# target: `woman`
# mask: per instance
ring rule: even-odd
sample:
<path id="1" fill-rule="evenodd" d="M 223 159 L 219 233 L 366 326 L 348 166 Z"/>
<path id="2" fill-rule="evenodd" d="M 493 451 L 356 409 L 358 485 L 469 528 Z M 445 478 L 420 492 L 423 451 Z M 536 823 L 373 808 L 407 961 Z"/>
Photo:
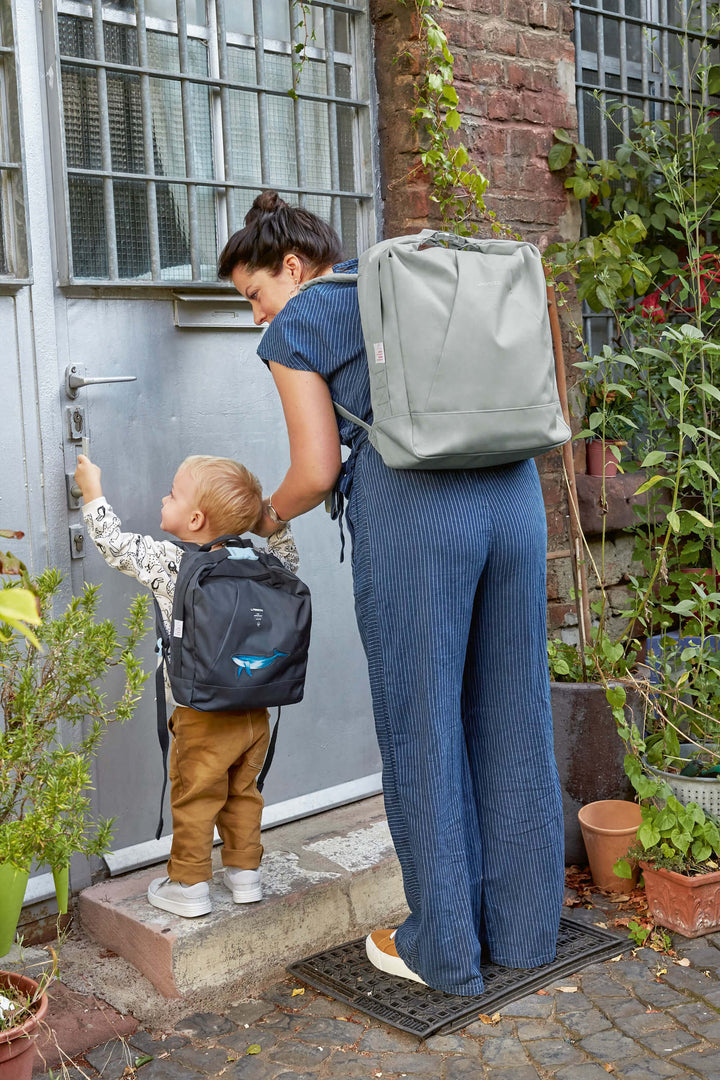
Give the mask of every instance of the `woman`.
<path id="1" fill-rule="evenodd" d="M 399 860 L 410 914 L 396 932 L 376 931 L 367 938 L 368 957 L 379 968 L 452 994 L 475 995 L 482 993 L 481 952 L 496 964 L 529 969 L 554 960 L 563 885 L 563 821 L 558 777 L 553 755 L 546 647 L 546 520 L 536 468 L 532 460 L 480 470 L 408 471 L 388 469 L 358 426 L 336 416 L 333 401 L 367 421 L 372 420 L 368 372 L 355 284 L 323 282 L 298 292 L 300 284 L 333 271 L 355 271 L 356 263 L 341 263 L 340 239 L 326 223 L 302 208 L 291 208 L 274 192 L 263 192 L 221 254 L 219 269 L 251 303 L 256 324 L 270 324 L 258 348 L 278 387 L 288 431 L 291 467 L 266 505 L 258 534 L 267 535 L 332 494 L 348 496 L 356 615 L 369 666 L 375 724 L 383 762 L 383 785 L 387 816 Z M 352 449 L 341 474 L 341 442 Z"/>

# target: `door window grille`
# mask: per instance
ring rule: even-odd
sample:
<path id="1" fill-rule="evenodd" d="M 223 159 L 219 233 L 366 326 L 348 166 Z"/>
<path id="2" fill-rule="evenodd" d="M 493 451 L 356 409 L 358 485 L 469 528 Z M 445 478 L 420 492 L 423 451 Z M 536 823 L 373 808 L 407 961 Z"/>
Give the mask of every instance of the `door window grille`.
<path id="1" fill-rule="evenodd" d="M 10 281 L 14 283 L 28 279 L 28 265 L 25 208 L 15 54 L 15 44 L 11 0 L 0 0 L 0 281 Z"/>
<path id="2" fill-rule="evenodd" d="M 137 283 L 216 281 L 216 254 L 228 236 L 238 228 L 261 188 L 276 187 L 287 201 L 300 204 L 333 222 L 350 255 L 368 241 L 372 208 L 367 60 L 368 38 L 365 0 L 317 0 L 301 5 L 284 0 L 58 0 L 57 20 L 69 226 L 67 280 Z M 288 92 L 293 87 L 293 66 L 301 57 L 295 46 L 305 41 L 304 9 L 308 39 L 294 99 Z"/>
<path id="3" fill-rule="evenodd" d="M 718 48 L 705 48 L 710 20 L 710 0 L 583 0 L 573 4 L 579 141 L 588 147 L 596 158 L 607 158 L 631 131 L 630 108 L 640 109 L 646 120 L 672 120 L 677 92 L 687 101 L 697 94 L 697 85 L 692 83 L 692 71 L 697 62 L 718 63 Z M 594 354 L 613 336 L 613 321 L 604 315 L 591 315 L 586 312 L 585 323 L 586 342 Z M 616 100 L 629 107 L 614 113 L 612 119 L 603 114 L 603 106 Z"/>

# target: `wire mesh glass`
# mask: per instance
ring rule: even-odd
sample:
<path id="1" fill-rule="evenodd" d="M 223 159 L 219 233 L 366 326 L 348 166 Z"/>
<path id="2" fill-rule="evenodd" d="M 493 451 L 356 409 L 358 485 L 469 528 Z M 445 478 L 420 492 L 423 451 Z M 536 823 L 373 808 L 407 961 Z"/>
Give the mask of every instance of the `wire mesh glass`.
<path id="1" fill-rule="evenodd" d="M 70 222 L 74 275 L 80 278 L 107 278 L 109 270 L 104 212 L 103 180 L 70 175 L 68 179 L 68 187 Z"/>
<path id="2" fill-rule="evenodd" d="M 102 0 L 103 49 L 102 63 L 82 64 L 97 59 L 92 4 L 59 0 L 58 27 L 74 278 L 104 278 L 115 269 L 119 280 L 215 280 L 217 249 L 228 229 L 238 228 L 258 191 L 267 186 L 287 191 L 288 202 L 306 205 L 341 227 L 349 250 L 356 251 L 361 207 L 370 203 L 369 181 L 358 162 L 360 152 L 357 105 L 340 105 L 358 93 L 349 57 L 353 16 L 311 5 L 306 9 L 308 54 L 302 64 L 296 101 L 287 93 L 293 87 L 295 44 L 306 32 L 292 21 L 289 0 L 262 0 L 263 43 L 253 39 L 252 0 L 186 0 L 187 36 L 183 37 L 174 0 L 145 0 L 145 26 L 137 24 L 136 0 Z M 210 29 L 224 13 L 226 38 L 213 43 Z M 84 227 L 95 230 L 90 241 L 79 234 Z M 326 37 L 334 43 L 332 56 L 326 52 Z"/>
<path id="3" fill-rule="evenodd" d="M 0 0 L 0 44 L 6 51 L 0 52 L 0 160 L 10 167 L 0 168 L 0 275 L 17 279 L 25 278 L 28 274 L 27 241 L 23 179 L 21 165 L 22 150 L 17 91 L 17 76 L 14 49 L 15 43 L 10 0 Z"/>

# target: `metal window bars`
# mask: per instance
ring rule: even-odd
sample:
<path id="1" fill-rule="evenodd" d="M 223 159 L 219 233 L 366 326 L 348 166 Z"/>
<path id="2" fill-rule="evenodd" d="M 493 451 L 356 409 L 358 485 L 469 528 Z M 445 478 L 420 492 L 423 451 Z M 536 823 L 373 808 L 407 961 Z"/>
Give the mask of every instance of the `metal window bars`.
<path id="1" fill-rule="evenodd" d="M 0 0 L 0 283 L 21 284 L 29 280 L 28 254 L 23 171 L 15 56 L 15 44 L 11 0 Z"/>
<path id="2" fill-rule="evenodd" d="M 342 236 L 348 254 L 353 254 L 371 238 L 372 190 L 366 0 L 315 0 L 301 7 L 292 0 L 104 0 L 59 0 L 57 11 L 57 57 L 61 74 L 62 145 L 67 181 L 64 198 L 68 220 L 66 281 L 145 284 L 215 282 L 217 250 L 240 224 L 255 195 L 267 186 L 329 219 Z M 288 93 L 302 51 L 304 56 L 294 99 Z"/>
<path id="3" fill-rule="evenodd" d="M 583 0 L 573 3 L 579 141 L 588 147 L 597 158 L 607 158 L 630 132 L 632 108 L 640 109 L 645 120 L 672 119 L 677 92 L 687 101 L 697 96 L 692 84 L 691 66 L 699 58 L 709 58 L 710 50 L 704 48 L 709 23 L 708 14 L 710 0 Z M 585 339 L 592 353 L 598 353 L 615 332 L 612 316 L 591 314 L 587 308 L 584 314 Z M 625 107 L 609 119 L 602 110 L 610 101 L 620 101 Z"/>

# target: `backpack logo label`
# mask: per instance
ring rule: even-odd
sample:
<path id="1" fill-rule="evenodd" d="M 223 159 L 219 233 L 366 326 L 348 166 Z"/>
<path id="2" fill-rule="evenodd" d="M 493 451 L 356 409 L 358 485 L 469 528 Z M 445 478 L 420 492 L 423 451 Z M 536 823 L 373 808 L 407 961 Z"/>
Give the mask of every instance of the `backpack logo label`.
<path id="1" fill-rule="evenodd" d="M 183 621 L 175 619 L 173 626 L 173 636 L 176 638 L 182 638 L 183 632 Z"/>
<path id="2" fill-rule="evenodd" d="M 239 678 L 244 672 L 250 677 L 252 677 L 253 672 L 270 666 L 277 658 L 289 655 L 274 649 L 273 655 L 264 657 L 242 654 L 238 654 L 232 657 L 233 662 L 237 665 L 238 669 L 237 674 Z"/>
<path id="3" fill-rule="evenodd" d="M 384 342 L 378 342 L 374 344 L 375 362 L 379 364 L 385 364 Z"/>
<path id="4" fill-rule="evenodd" d="M 264 609 L 260 608 L 251 608 L 250 610 L 251 614 L 255 621 L 258 628 L 261 624 L 264 613 Z"/>

